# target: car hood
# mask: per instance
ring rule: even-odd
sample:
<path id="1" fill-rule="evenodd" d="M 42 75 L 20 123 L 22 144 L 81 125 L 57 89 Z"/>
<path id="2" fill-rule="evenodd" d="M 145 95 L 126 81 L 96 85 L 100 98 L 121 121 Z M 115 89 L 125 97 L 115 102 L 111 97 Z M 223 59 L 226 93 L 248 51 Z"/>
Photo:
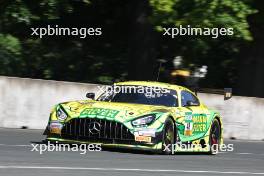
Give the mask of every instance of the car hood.
<path id="1" fill-rule="evenodd" d="M 78 118 L 76 117 L 85 118 L 99 118 L 103 119 L 105 118 L 111 120 L 111 119 L 120 121 L 124 121 L 131 120 L 138 117 L 146 114 L 157 113 L 165 113 L 169 111 L 170 111 L 170 107 L 162 106 L 148 105 L 138 104 L 122 103 L 110 102 L 94 101 L 90 101 L 86 100 L 88 101 L 80 101 L 68 102 L 60 104 L 70 117 L 71 118 Z"/>

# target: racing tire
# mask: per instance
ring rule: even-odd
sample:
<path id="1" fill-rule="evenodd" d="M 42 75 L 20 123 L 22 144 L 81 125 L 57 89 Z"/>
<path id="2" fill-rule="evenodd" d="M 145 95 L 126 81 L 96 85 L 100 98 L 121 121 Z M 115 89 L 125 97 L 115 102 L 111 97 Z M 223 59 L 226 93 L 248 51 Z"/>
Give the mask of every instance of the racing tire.
<path id="1" fill-rule="evenodd" d="M 169 155 L 174 154 L 174 147 L 176 142 L 175 142 L 176 137 L 175 137 L 177 133 L 176 134 L 176 130 L 173 120 L 170 118 L 169 118 L 165 121 L 164 130 L 163 128 L 162 143 L 162 154 Z"/>
<path id="2" fill-rule="evenodd" d="M 209 138 L 209 143 L 210 149 L 209 154 L 214 155 L 216 155 L 218 153 L 220 145 L 221 135 L 221 127 L 220 123 L 218 119 L 214 119 L 211 126 Z"/>

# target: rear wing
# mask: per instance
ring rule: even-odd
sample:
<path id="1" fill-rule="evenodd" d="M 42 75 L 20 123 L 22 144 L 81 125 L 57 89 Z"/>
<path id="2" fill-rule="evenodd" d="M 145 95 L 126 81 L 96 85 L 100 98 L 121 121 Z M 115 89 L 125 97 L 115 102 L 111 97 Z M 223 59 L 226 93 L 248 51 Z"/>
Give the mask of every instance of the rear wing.
<path id="1" fill-rule="evenodd" d="M 224 100 L 227 100 L 232 98 L 232 88 L 217 89 L 203 88 L 194 88 L 193 90 L 197 96 L 197 93 L 204 93 L 215 94 L 224 95 Z"/>

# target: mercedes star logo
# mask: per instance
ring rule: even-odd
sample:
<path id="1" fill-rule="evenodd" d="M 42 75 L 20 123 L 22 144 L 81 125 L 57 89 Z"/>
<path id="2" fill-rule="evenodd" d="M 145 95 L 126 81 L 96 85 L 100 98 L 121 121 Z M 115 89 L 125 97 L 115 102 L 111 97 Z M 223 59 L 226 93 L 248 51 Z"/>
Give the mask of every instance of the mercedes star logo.
<path id="1" fill-rule="evenodd" d="M 95 134 L 99 133 L 101 128 L 101 124 L 97 122 L 91 122 L 89 125 L 89 132 L 93 134 Z"/>

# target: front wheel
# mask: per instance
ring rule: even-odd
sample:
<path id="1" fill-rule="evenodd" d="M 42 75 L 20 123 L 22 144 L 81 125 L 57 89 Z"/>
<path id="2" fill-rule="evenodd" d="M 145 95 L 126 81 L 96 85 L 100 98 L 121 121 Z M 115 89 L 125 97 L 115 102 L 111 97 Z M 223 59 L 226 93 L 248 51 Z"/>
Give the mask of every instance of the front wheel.
<path id="1" fill-rule="evenodd" d="M 170 118 L 168 118 L 165 122 L 164 130 L 163 131 L 162 148 L 162 153 L 168 155 L 175 153 L 173 152 L 174 148 L 176 132 L 175 126 L 173 120 Z"/>

